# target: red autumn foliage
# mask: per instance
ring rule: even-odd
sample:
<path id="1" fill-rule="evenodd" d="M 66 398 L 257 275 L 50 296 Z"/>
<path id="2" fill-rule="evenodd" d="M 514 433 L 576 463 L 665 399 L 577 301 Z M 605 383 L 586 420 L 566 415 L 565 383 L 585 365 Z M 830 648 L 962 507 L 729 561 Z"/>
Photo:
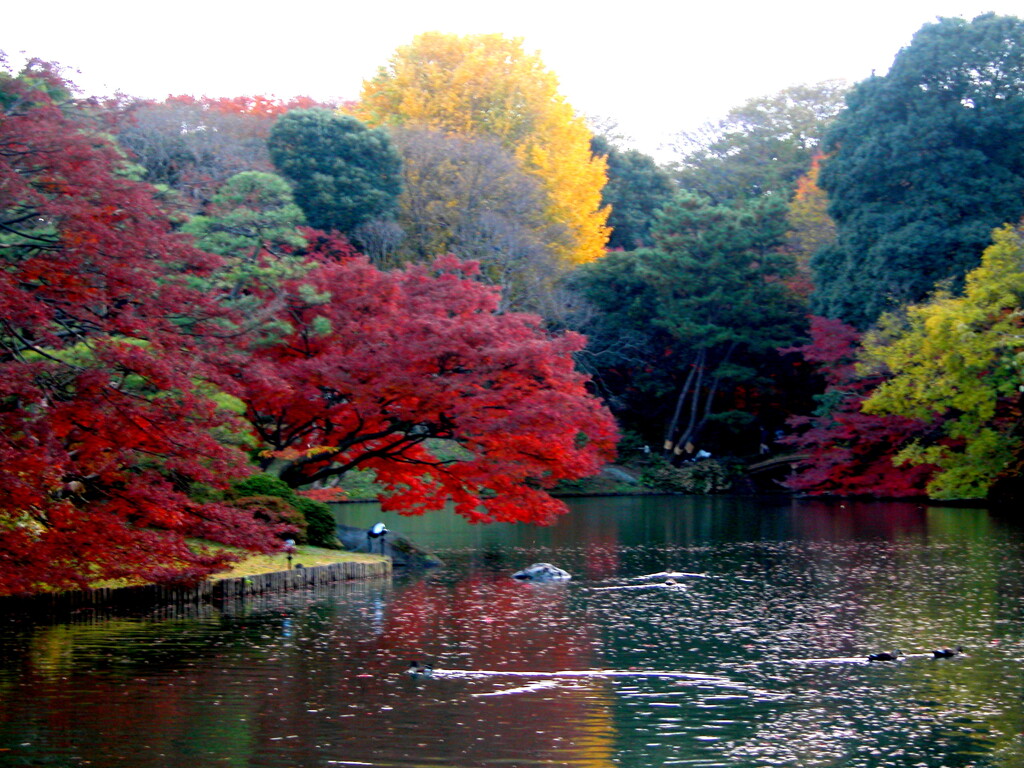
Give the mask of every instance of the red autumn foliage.
<path id="1" fill-rule="evenodd" d="M 815 316 L 811 318 L 811 343 L 788 351 L 800 352 L 807 361 L 817 365 L 827 385 L 822 408 L 816 415 L 791 417 L 788 422 L 797 434 L 782 438 L 781 442 L 795 448 L 805 457 L 796 463 L 793 474 L 786 481 L 787 488 L 812 495 L 867 496 L 882 498 L 902 498 L 924 496 L 927 482 L 935 468 L 930 465 L 895 465 L 892 458 L 911 439 L 922 434 L 928 428 L 920 421 L 898 416 L 880 416 L 861 413 L 861 404 L 882 381 L 880 376 L 862 377 L 857 374 L 855 366 L 860 334 L 852 327 L 838 320 Z"/>
<path id="2" fill-rule="evenodd" d="M 384 505 L 412 514 L 450 502 L 469 519 L 545 521 L 565 507 L 546 492 L 556 482 L 595 473 L 614 450 L 615 426 L 572 363 L 583 339 L 573 334 L 550 337 L 537 317 L 498 311 L 498 292 L 474 279 L 475 267 L 449 258 L 427 267 L 382 273 L 339 237 L 306 230 L 311 270 L 303 278 L 265 286 L 265 306 L 243 324 L 195 286 L 221 266 L 220 258 L 196 249 L 189 238 L 175 233 L 148 186 L 126 179 L 122 156 L 103 135 L 94 115 L 70 100 L 65 84 L 49 67 L 38 63 L 17 79 L 0 72 L 0 238 L 5 268 L 0 274 L 0 595 L 88 585 L 100 579 L 127 577 L 156 582 L 191 582 L 223 567 L 232 556 L 191 550 L 187 540 L 197 538 L 263 551 L 279 548 L 278 525 L 257 520 L 252 510 L 198 500 L 197 487 L 219 488 L 251 469 L 239 446 L 241 433 L 254 431 L 279 456 L 291 457 L 283 476 L 295 486 L 358 466 L 372 467 L 391 494 Z M 244 396 L 251 423 L 218 406 L 225 393 Z M 277 320 L 248 337 L 239 330 L 269 318 Z"/>
<path id="3" fill-rule="evenodd" d="M 0 285 L 0 594 L 32 591 L 43 583 L 56 587 L 81 586 L 95 579 L 130 575 L 158 581 L 195 579 L 223 564 L 226 556 L 193 553 L 186 545 L 187 536 L 264 549 L 275 545 L 270 531 L 247 514 L 222 505 L 196 503 L 185 493 L 193 482 L 218 485 L 246 469 L 238 450 L 221 445 L 212 432 L 231 424 L 203 393 L 219 308 L 187 286 L 186 272 L 204 273 L 217 261 L 174 234 L 145 186 L 120 177 L 121 156 L 72 105 L 59 106 L 51 94 L 66 96 L 65 84 L 46 66 L 35 63 L 30 73 L 16 79 L 0 73 L 0 233 L 4 262 Z"/>
<path id="4" fill-rule="evenodd" d="M 205 111 L 275 118 L 293 109 L 306 109 L 331 106 L 307 96 L 299 96 L 284 100 L 271 96 L 262 95 L 227 97 L 194 96 L 182 94 L 170 96 L 164 102 L 168 104 L 179 104 L 199 107 Z"/>
<path id="5" fill-rule="evenodd" d="M 538 317 L 519 313 L 498 313 L 498 291 L 473 279 L 477 267 L 447 256 L 432 267 L 416 266 L 389 272 L 379 270 L 362 257 L 339 258 L 335 249 L 309 275 L 286 286 L 285 306 L 280 316 L 292 330 L 282 337 L 255 344 L 235 375 L 257 433 L 277 458 L 290 461 L 280 476 L 295 487 L 358 467 L 372 468 L 388 491 L 383 507 L 414 515 L 452 501 L 457 512 L 472 520 L 547 522 L 566 507 L 545 491 L 559 481 L 595 474 L 612 456 L 617 433 L 611 416 L 586 389 L 586 379 L 575 370 L 573 356 L 584 344 L 577 334 L 547 335 Z M 450 447 L 448 452 L 434 450 L 440 444 Z"/>

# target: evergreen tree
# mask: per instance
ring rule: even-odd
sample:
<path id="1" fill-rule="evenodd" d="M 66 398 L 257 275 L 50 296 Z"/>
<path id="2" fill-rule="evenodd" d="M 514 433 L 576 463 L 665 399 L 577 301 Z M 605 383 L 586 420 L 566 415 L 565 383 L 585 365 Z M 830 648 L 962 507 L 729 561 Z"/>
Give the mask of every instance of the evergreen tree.
<path id="1" fill-rule="evenodd" d="M 270 134 L 269 147 L 271 159 L 280 173 L 294 183 L 295 200 L 313 228 L 349 233 L 363 222 L 385 217 L 394 211 L 401 188 L 400 159 L 384 130 L 369 129 L 355 118 L 336 114 L 324 109 L 299 109 L 287 113 L 278 120 Z"/>
<path id="2" fill-rule="evenodd" d="M 252 287 L 254 282 L 274 283 L 301 270 L 296 258 L 284 258 L 307 244 L 296 228 L 305 221 L 302 212 L 294 203 L 291 189 L 286 181 L 277 175 L 248 170 L 227 180 L 213 197 L 208 215 L 192 217 L 181 229 L 195 236 L 197 245 L 204 250 L 224 257 L 225 263 L 211 282 L 224 299 L 236 300 Z"/>
<path id="3" fill-rule="evenodd" d="M 631 250 L 640 247 L 654 245 L 649 231 L 656 211 L 670 200 L 676 188 L 668 172 L 658 166 L 653 158 L 637 150 L 620 150 L 602 136 L 595 136 L 590 143 L 595 155 L 604 155 L 606 159 L 608 181 L 602 192 L 602 205 L 611 209 L 607 222 L 612 231 L 608 241 L 609 249 Z"/>
<path id="4" fill-rule="evenodd" d="M 802 322 L 801 304 L 782 281 L 793 273 L 792 257 L 781 250 L 785 228 L 785 205 L 780 198 L 765 198 L 738 208 L 714 205 L 698 195 L 680 193 L 657 216 L 652 232 L 656 247 L 611 255 L 581 269 L 575 284 L 599 313 L 586 328 L 591 339 L 589 363 L 613 372 L 603 380 L 613 384 L 615 377 L 625 377 L 623 385 L 612 389 L 613 408 L 657 414 L 664 449 L 674 455 L 688 454 L 699 444 L 707 445 L 713 430 L 722 434 L 757 433 L 758 408 L 751 402 L 771 390 L 771 382 L 763 375 L 765 363 L 778 347 L 795 342 Z M 654 438 L 652 426 L 647 424 L 648 438 Z"/>
<path id="5" fill-rule="evenodd" d="M 1017 221 L 1024 212 L 1024 20 L 987 14 L 970 21 L 944 18 L 919 30 L 910 45 L 899 52 L 888 74 L 861 82 L 848 97 L 848 109 L 840 115 L 826 142 L 833 154 L 823 169 L 820 182 L 830 197 L 830 212 L 838 227 L 837 243 L 820 251 L 813 261 L 817 288 L 813 303 L 817 312 L 865 327 L 887 309 L 924 299 L 938 281 L 951 281 L 950 288 L 958 289 L 966 272 L 977 265 L 994 227 Z"/>

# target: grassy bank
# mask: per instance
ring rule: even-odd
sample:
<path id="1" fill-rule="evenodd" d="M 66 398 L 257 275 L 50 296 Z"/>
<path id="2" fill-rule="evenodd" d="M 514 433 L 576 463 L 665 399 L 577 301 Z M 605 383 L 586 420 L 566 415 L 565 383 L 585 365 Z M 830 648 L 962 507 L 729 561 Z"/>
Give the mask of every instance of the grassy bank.
<path id="1" fill-rule="evenodd" d="M 234 578 L 241 578 L 289 570 L 288 557 L 282 552 L 270 554 L 247 554 L 229 569 L 209 575 L 208 580 L 213 581 Z M 308 567 L 312 567 L 344 562 L 376 562 L 382 559 L 379 555 L 375 555 L 304 545 L 297 545 L 292 556 L 292 567 L 298 564 Z M 96 581 L 91 584 L 91 588 L 116 588 L 143 585 L 147 583 L 141 580 L 124 578 Z M 234 548 L 202 541 L 202 546 L 206 548 L 225 549 L 238 553 L 243 551 Z"/>
<path id="2" fill-rule="evenodd" d="M 292 567 L 299 564 L 305 567 L 312 567 L 350 561 L 375 562 L 383 559 L 378 555 L 321 548 L 307 545 L 297 545 L 292 556 Z M 256 554 L 246 557 L 229 570 L 213 574 L 210 578 L 214 580 L 251 576 L 288 570 L 288 559 L 286 553 L 274 553 L 269 555 Z"/>

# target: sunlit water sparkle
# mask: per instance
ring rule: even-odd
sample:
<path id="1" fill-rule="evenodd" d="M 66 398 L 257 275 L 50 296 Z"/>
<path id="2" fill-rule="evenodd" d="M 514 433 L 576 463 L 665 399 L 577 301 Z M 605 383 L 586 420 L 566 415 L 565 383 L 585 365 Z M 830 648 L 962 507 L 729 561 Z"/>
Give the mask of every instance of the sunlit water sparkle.
<path id="1" fill-rule="evenodd" d="M 1024 570 L 1020 533 L 980 510 L 925 509 L 911 505 L 866 505 L 678 499 L 644 500 L 587 499 L 576 502 L 574 514 L 551 529 L 415 529 L 429 520 L 386 519 L 389 526 L 437 548 L 448 565 L 440 570 L 298 593 L 185 617 L 83 618 L 68 624 L 36 625 L 11 619 L 0 624 L 0 765 L 23 766 L 421 766 L 882 766 L 1015 768 L 1024 765 Z M 538 560 L 554 563 L 575 575 L 569 583 L 543 585 L 518 583 L 509 574 Z M 897 662 L 867 662 L 867 653 L 899 648 L 908 656 Z M 343 509 L 352 525 L 374 521 L 375 509 Z M 965 654 L 949 659 L 931 658 L 932 647 L 964 645 Z M 438 667 L 431 676 L 406 674 L 411 658 Z"/>

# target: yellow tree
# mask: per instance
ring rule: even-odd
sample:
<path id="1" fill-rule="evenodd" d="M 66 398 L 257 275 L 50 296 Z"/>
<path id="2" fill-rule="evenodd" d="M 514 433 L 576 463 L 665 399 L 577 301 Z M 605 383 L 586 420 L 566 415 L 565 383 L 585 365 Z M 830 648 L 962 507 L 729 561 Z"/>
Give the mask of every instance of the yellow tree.
<path id="1" fill-rule="evenodd" d="M 601 192 L 606 180 L 605 158 L 592 156 L 590 148 L 591 131 L 559 93 L 557 77 L 545 68 L 537 55 L 524 51 L 522 41 L 495 34 L 462 36 L 431 32 L 417 36 L 410 45 L 399 48 L 388 65 L 364 85 L 360 103 L 352 111 L 369 124 L 425 127 L 465 136 L 494 136 L 513 154 L 523 169 L 539 178 L 546 196 L 546 214 L 550 223 L 563 226 L 570 236 L 552 242 L 552 250 L 567 263 L 587 263 L 604 255 L 609 231 L 606 225 L 608 210 L 601 207 Z"/>
<path id="2" fill-rule="evenodd" d="M 897 414 L 928 421 L 935 429 L 899 454 L 896 460 L 935 464 L 939 469 L 928 486 L 929 495 L 939 499 L 984 498 L 994 481 L 1019 459 L 1024 441 L 1024 388 L 1024 231 L 1008 226 L 995 231 L 993 244 L 983 253 L 981 265 L 968 274 L 962 297 L 940 292 L 928 302 L 907 307 L 905 316 L 884 315 L 879 330 L 865 336 L 865 361 L 888 370 L 892 376 L 865 401 L 863 410 L 876 414 Z"/>

